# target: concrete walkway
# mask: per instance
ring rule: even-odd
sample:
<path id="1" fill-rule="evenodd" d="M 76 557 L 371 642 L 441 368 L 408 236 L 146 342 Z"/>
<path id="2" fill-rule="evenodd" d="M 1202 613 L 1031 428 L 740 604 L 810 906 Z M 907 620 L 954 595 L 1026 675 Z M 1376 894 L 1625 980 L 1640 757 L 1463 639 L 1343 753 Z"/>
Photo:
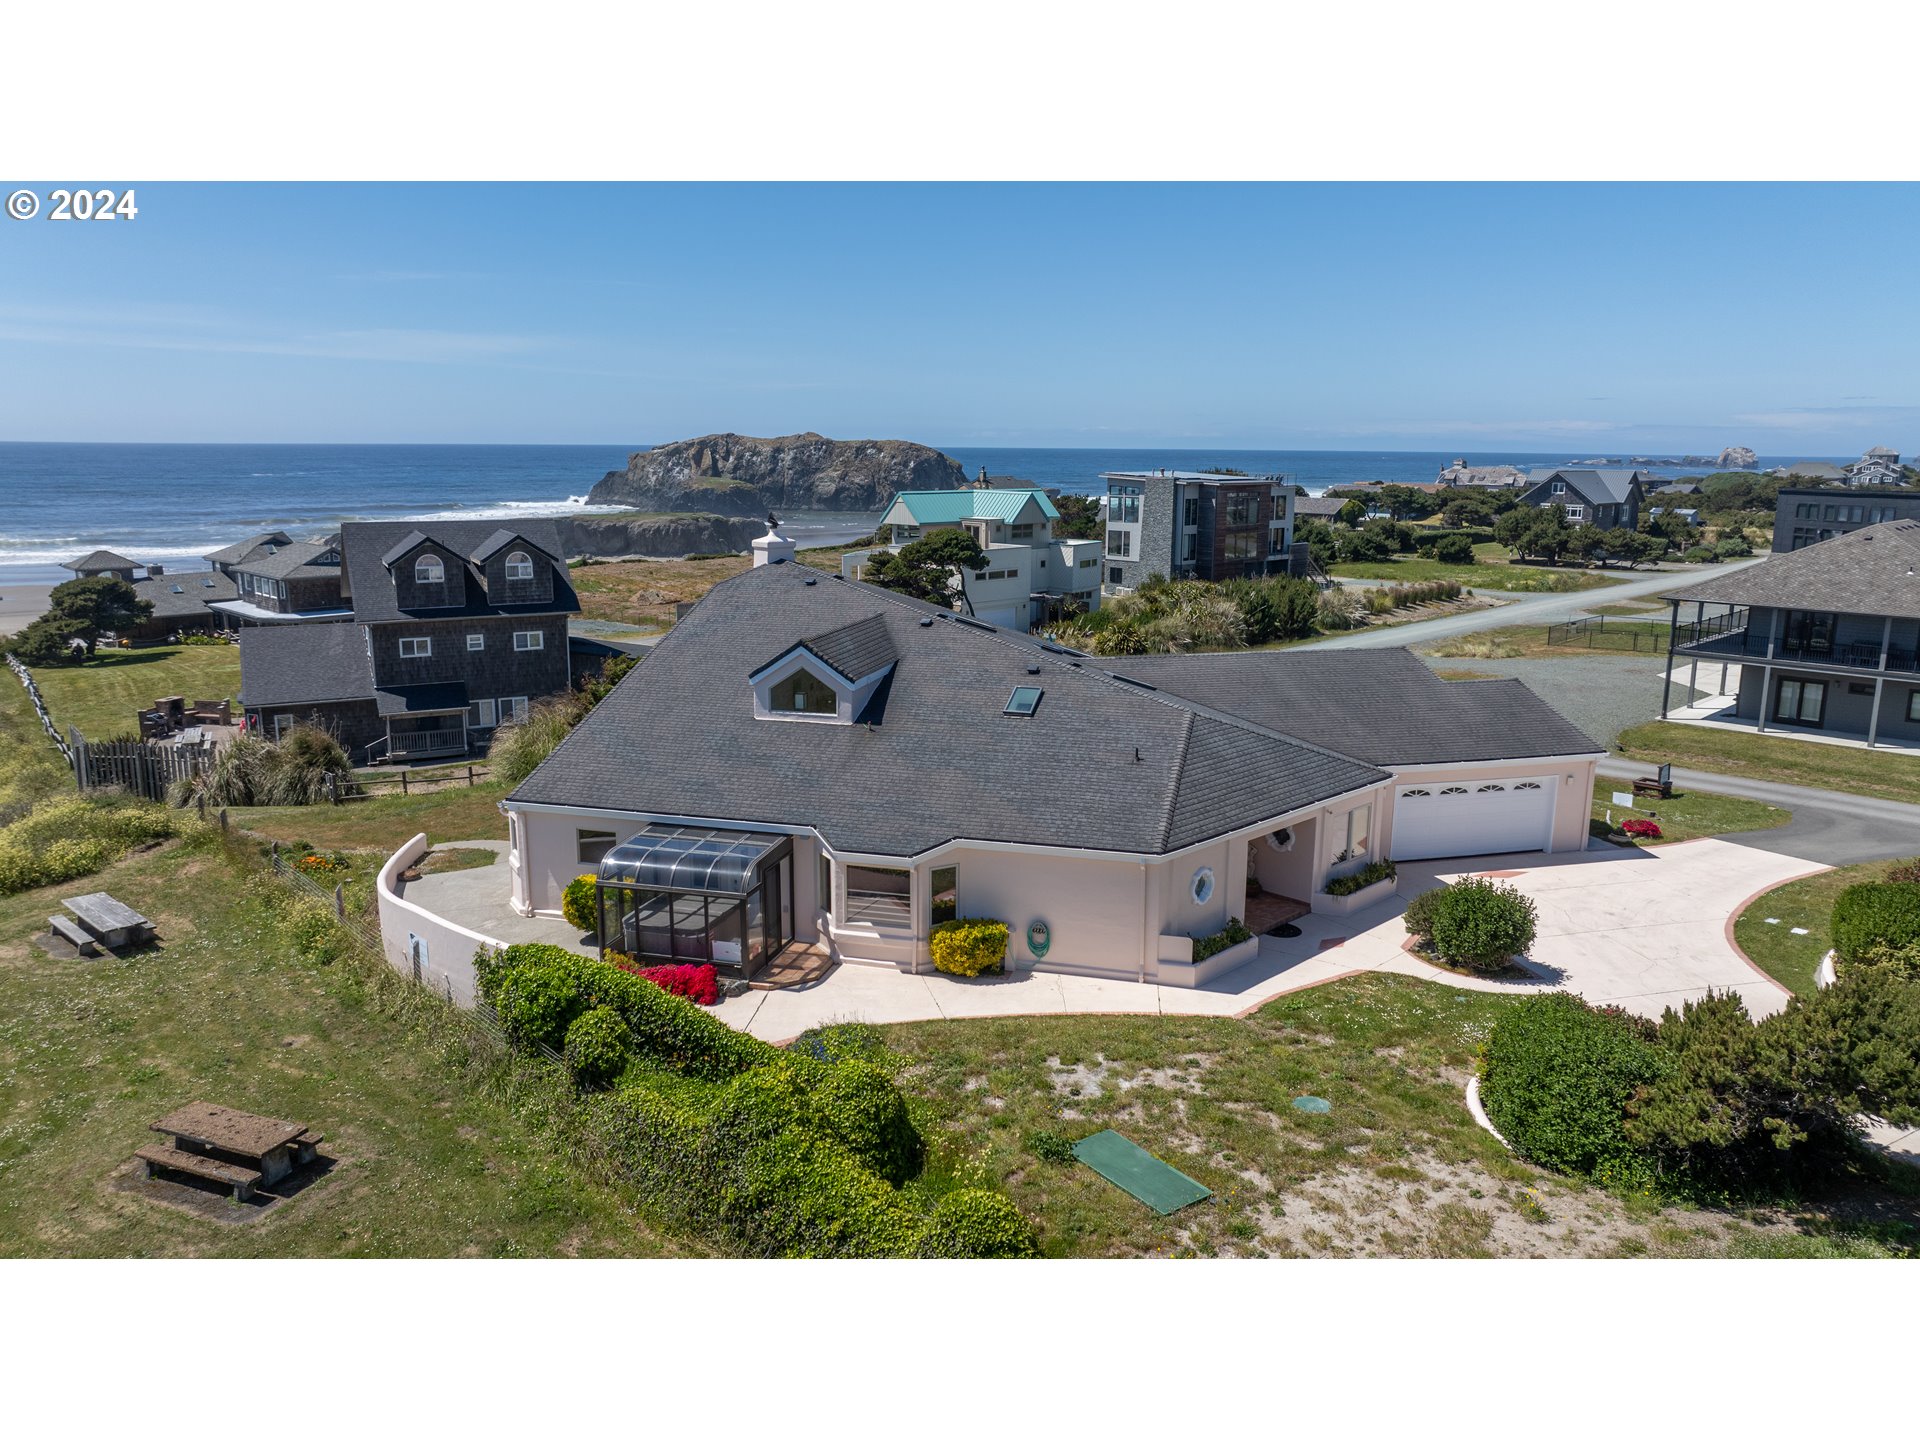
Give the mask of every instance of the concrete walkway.
<path id="1" fill-rule="evenodd" d="M 1490 609 L 1381 629 L 1347 632 L 1295 648 L 1379 648 L 1422 645 L 1486 629 L 1514 625 L 1546 624 L 1563 621 L 1597 606 L 1660 593 L 1681 587 L 1694 578 L 1730 574 L 1769 557 L 1764 556 L 1717 565 L 1646 573 L 1622 583 L 1585 591 L 1538 594 L 1486 591 L 1479 592 L 1513 599 L 1513 603 Z"/>

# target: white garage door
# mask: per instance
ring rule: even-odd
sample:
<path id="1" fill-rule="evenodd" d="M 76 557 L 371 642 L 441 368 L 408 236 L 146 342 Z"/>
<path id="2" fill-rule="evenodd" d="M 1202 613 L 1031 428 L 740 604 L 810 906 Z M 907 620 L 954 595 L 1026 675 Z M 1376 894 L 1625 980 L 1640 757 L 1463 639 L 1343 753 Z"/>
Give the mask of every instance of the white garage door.
<path id="1" fill-rule="evenodd" d="M 1541 850 L 1550 843 L 1555 793 L 1552 777 L 1530 777 L 1512 780 L 1439 782 L 1397 787 L 1394 807 L 1391 852 L 1396 861 Z"/>

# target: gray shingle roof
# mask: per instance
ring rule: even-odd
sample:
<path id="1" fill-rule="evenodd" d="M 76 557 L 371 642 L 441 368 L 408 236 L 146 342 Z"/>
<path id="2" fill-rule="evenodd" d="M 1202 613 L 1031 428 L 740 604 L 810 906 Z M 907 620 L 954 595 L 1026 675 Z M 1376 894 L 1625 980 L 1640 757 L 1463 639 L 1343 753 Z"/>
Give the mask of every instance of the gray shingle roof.
<path id="1" fill-rule="evenodd" d="M 1348 502 L 1346 498 L 1322 495 L 1295 497 L 1295 517 L 1310 516 L 1324 518 L 1330 518 L 1337 515 Z"/>
<path id="2" fill-rule="evenodd" d="M 400 686 L 377 687 L 373 692 L 378 714 L 382 716 L 463 709 L 468 705 L 467 686 L 462 682 L 452 681 Z"/>
<path id="3" fill-rule="evenodd" d="M 1642 473 L 1636 469 L 1616 468 L 1569 468 L 1547 469 L 1534 469 L 1529 476 L 1529 486 L 1535 488 L 1555 478 L 1561 479 L 1590 503 L 1624 504 L 1629 500 L 1633 479 Z"/>
<path id="4" fill-rule="evenodd" d="M 275 579 L 321 577 L 337 577 L 341 570 L 337 564 L 319 564 L 314 562 L 333 548 L 327 544 L 312 542 L 294 542 L 275 548 L 272 554 L 263 553 L 237 563 L 235 569 Z"/>
<path id="5" fill-rule="evenodd" d="M 154 619 L 173 617 L 187 618 L 205 614 L 209 602 L 236 599 L 237 592 L 233 578 L 216 571 L 170 573 L 134 582 L 136 595 L 152 602 Z M 172 593 L 174 586 L 180 586 L 181 594 Z"/>
<path id="6" fill-rule="evenodd" d="M 109 550 L 98 549 L 73 561 L 63 562 L 61 567 L 76 571 L 129 569 L 140 568 L 140 563 Z"/>
<path id="7" fill-rule="evenodd" d="M 755 568 L 715 587 L 512 795 L 517 802 L 603 808 L 749 824 L 812 824 L 840 851 L 910 857 L 958 837 L 1155 855 L 1378 783 L 1385 775 L 1370 765 L 1117 679 L 1095 663 L 871 587 L 786 564 Z M 899 663 L 869 713 L 875 724 L 827 725 L 756 719 L 747 675 L 759 658 L 874 619 L 884 626 Z M 1002 713 L 1017 685 L 1043 687 L 1045 700 L 1031 717 Z"/>
<path id="8" fill-rule="evenodd" d="M 1090 661 L 1212 708 L 1373 764 L 1388 765 L 1463 763 L 1605 752 L 1606 747 L 1583 733 L 1520 680 L 1445 681 L 1406 648 L 1370 650 L 1251 651 L 1168 656 L 1108 657 Z"/>
<path id="9" fill-rule="evenodd" d="M 268 545 L 285 545 L 293 543 L 292 537 L 282 530 L 255 535 L 210 553 L 202 557 L 212 563 L 221 564 L 238 563 Z"/>
<path id="10" fill-rule="evenodd" d="M 248 626 L 240 632 L 242 676 L 241 702 L 248 707 L 372 698 L 374 693 L 365 632 L 360 625 L 348 622 L 275 626 Z"/>
<path id="11" fill-rule="evenodd" d="M 342 526 L 340 543 L 356 622 L 376 622 L 406 618 L 410 613 L 399 608 L 396 588 L 388 566 L 428 539 L 456 556 L 470 555 L 502 529 L 496 520 L 468 521 L 430 521 L 352 522 Z M 460 618 L 464 616 L 575 613 L 580 607 L 565 566 L 554 561 L 552 600 L 522 605 L 491 604 L 478 578 L 469 574 L 464 605 L 417 611 L 424 618 Z M 550 558 L 564 553 L 553 519 L 516 521 L 516 534 Z"/>
<path id="12" fill-rule="evenodd" d="M 1669 593 L 1671 598 L 1688 601 L 1831 611 L 1863 615 L 1920 619 L 1920 520 L 1902 519 L 1864 527 L 1797 550 L 1780 554 L 1740 570 L 1701 581 Z"/>
<path id="13" fill-rule="evenodd" d="M 898 655 L 884 617 L 877 613 L 822 634 L 803 639 L 797 648 L 805 648 L 847 680 L 856 682 L 896 661 Z M 781 659 L 795 647 L 790 647 L 775 660 Z"/>

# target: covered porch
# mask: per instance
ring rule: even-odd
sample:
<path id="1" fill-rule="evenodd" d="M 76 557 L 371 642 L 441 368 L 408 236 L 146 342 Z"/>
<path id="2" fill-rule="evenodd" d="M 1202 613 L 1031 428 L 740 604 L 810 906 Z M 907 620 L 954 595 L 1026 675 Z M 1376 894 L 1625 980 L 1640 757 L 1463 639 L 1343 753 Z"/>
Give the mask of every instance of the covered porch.
<path id="1" fill-rule="evenodd" d="M 470 745 L 467 723 L 469 712 L 465 685 L 457 682 L 378 688 L 375 693 L 375 710 L 385 729 L 384 739 L 375 741 L 368 755 L 391 761 L 466 755 Z"/>

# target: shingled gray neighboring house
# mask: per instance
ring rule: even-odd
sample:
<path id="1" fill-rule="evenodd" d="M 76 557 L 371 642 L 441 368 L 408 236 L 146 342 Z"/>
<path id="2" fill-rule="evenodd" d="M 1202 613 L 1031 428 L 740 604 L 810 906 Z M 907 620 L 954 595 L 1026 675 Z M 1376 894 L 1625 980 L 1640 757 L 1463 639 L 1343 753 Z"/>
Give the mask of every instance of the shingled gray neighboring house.
<path id="1" fill-rule="evenodd" d="M 1127 659 L 1099 658 L 794 563 L 766 563 L 715 587 L 505 801 L 511 831 L 510 902 L 520 914 L 558 914 L 565 885 L 585 869 L 599 868 L 603 946 L 651 959 L 711 962 L 750 975 L 789 944 L 817 945 L 843 961 L 926 969 L 932 924 L 944 914 L 1000 918 L 1012 930 L 1007 965 L 1193 985 L 1253 953 L 1250 941 L 1196 964 L 1193 943 L 1244 917 L 1254 890 L 1312 907 L 1347 908 L 1324 884 L 1379 859 L 1585 848 L 1598 745 L 1518 681 L 1443 682 L 1408 651 L 1275 652 Z"/>
<path id="2" fill-rule="evenodd" d="M 1721 691 L 1733 701 L 1673 707 L 1671 684 L 1663 697 L 1662 718 L 1789 735 L 1843 736 L 1873 745 L 1891 740 L 1920 745 L 1920 520 L 1902 519 L 1861 528 L 1671 592 L 1670 660 L 1697 677 L 1702 665 L 1732 667 Z"/>
<path id="3" fill-rule="evenodd" d="M 1603 468 L 1534 469 L 1519 501 L 1524 505 L 1539 507 L 1564 506 L 1568 523 L 1593 525 L 1603 529 L 1637 529 L 1649 475 L 1638 469 Z"/>
<path id="4" fill-rule="evenodd" d="M 532 702 L 569 688 L 572 679 L 566 618 L 579 610 L 552 520 L 525 520 L 506 527 L 495 521 L 349 523 L 337 541 L 333 605 L 347 619 L 318 624 L 253 623 L 241 632 L 241 706 L 263 733 L 277 735 L 299 723 L 321 724 L 362 762 L 462 755 L 502 723 L 523 718 Z M 266 578 L 282 562 L 286 595 L 252 593 L 259 604 L 298 602 L 297 584 L 315 582 L 324 565 L 311 546 L 293 545 L 235 562 L 235 576 L 244 588 L 248 574 Z M 313 618 L 310 612 L 286 612 L 285 619 Z"/>
<path id="5" fill-rule="evenodd" d="M 164 638 L 170 635 L 204 633 L 232 628 L 233 621 L 212 607 L 217 603 L 237 597 L 233 578 L 214 570 L 153 574 L 133 584 L 137 596 L 152 603 L 152 615 L 134 632 L 141 638 Z"/>

